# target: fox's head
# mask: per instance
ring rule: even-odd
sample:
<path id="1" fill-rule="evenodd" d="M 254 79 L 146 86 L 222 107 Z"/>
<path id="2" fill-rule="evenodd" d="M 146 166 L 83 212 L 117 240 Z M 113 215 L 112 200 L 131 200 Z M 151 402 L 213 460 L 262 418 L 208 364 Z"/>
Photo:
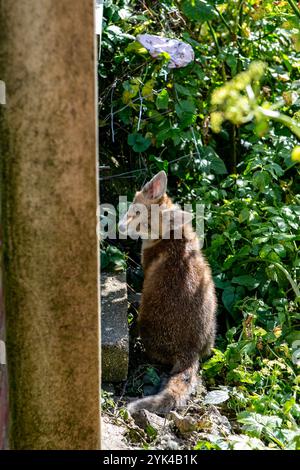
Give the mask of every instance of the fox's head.
<path id="1" fill-rule="evenodd" d="M 119 223 L 119 232 L 130 236 L 135 239 L 139 238 L 146 239 L 170 238 L 170 234 L 176 232 L 176 238 L 182 238 L 182 228 L 192 220 L 193 216 L 190 212 L 183 211 L 177 206 L 172 201 L 166 194 L 167 186 L 167 174 L 163 171 L 158 172 L 140 191 L 136 192 L 134 199 L 127 212 L 122 218 Z"/>

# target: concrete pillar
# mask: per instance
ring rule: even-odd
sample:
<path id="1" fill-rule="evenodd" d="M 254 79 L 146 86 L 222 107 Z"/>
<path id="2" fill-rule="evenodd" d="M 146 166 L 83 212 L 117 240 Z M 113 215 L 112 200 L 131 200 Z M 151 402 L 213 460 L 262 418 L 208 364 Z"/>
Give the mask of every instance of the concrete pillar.
<path id="1" fill-rule="evenodd" d="M 29 0 L 23 1 L 7 0 L 0 5 L 0 77 L 6 84 L 6 106 L 0 106 L 2 220 L 4 243 L 4 291 L 6 314 L 7 353 L 9 385 L 10 428 L 9 445 L 14 449 L 99 449 L 99 310 L 96 226 L 96 207 L 97 203 L 96 168 L 95 84 L 93 0 Z"/>

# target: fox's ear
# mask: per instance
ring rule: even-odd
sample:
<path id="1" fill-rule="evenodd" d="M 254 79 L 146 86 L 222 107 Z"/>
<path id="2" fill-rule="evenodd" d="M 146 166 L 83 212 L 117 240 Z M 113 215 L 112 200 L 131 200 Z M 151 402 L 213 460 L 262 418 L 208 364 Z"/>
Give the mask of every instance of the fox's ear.
<path id="1" fill-rule="evenodd" d="M 167 223 L 171 224 L 169 225 L 171 230 L 175 230 L 179 229 L 192 221 L 194 216 L 193 213 L 176 208 L 172 208 L 170 209 L 166 209 L 162 211 L 162 216 L 165 223 L 163 224 Z"/>
<path id="2" fill-rule="evenodd" d="M 165 172 L 166 171 L 161 171 L 153 177 L 150 182 L 147 183 L 142 189 L 143 194 L 149 199 L 157 199 L 161 197 L 165 194 L 167 187 L 167 176 Z"/>

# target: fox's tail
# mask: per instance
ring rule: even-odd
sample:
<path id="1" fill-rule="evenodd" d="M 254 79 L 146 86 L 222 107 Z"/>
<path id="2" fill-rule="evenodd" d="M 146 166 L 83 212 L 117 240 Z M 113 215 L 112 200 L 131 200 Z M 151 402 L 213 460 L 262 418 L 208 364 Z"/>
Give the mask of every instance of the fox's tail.
<path id="1" fill-rule="evenodd" d="M 174 372 L 168 380 L 164 387 L 157 395 L 153 395 L 131 402 L 128 406 L 128 411 L 133 414 L 142 409 L 145 409 L 151 412 L 162 414 L 167 413 L 173 409 L 184 405 L 197 384 L 198 360 L 195 360 L 192 365 L 179 372 Z"/>

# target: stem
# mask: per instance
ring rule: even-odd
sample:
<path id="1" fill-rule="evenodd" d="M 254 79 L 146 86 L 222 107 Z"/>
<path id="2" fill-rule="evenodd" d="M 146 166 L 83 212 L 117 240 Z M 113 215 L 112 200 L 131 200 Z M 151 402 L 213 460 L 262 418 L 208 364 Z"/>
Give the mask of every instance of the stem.
<path id="1" fill-rule="evenodd" d="M 221 20 L 231 35 L 233 36 L 233 32 L 230 27 L 229 25 L 222 14 L 218 9 L 215 4 L 214 6 L 213 4 L 213 6 L 215 10 L 219 16 Z"/>
<path id="2" fill-rule="evenodd" d="M 241 60 L 240 58 L 242 51 L 241 43 L 240 40 L 239 35 L 242 30 L 243 12 L 244 0 L 240 0 L 238 7 L 238 11 L 236 25 L 236 42 L 239 54 L 237 64 L 237 73 L 241 72 L 242 66 Z"/>
<path id="3" fill-rule="evenodd" d="M 243 12 L 244 0 L 240 0 L 238 7 L 238 25 L 239 29 L 243 29 L 242 28 Z"/>
<path id="4" fill-rule="evenodd" d="M 289 273 L 280 263 L 267 259 L 255 258 L 250 258 L 244 262 L 248 263 L 252 261 L 261 262 L 267 263 L 271 265 L 272 264 L 282 271 L 284 273 L 292 288 L 296 297 L 296 302 L 300 302 L 300 290 L 298 286 Z"/>
<path id="5" fill-rule="evenodd" d="M 220 52 L 220 48 L 216 34 L 216 33 L 211 24 L 211 22 L 207 21 L 208 26 L 212 36 L 215 43 L 215 44 L 217 51 L 218 55 Z"/>
<path id="6" fill-rule="evenodd" d="M 211 24 L 211 22 L 207 21 L 208 26 L 211 34 L 213 38 L 216 48 L 218 55 L 221 52 L 217 37 L 216 33 Z M 226 71 L 225 70 L 224 63 L 222 60 L 222 75 L 224 83 L 227 81 Z"/>
<path id="7" fill-rule="evenodd" d="M 235 125 L 233 125 L 232 134 L 232 142 L 233 146 L 232 151 L 232 155 L 233 171 L 235 175 L 237 171 L 237 126 Z"/>
<path id="8" fill-rule="evenodd" d="M 288 2 L 291 7 L 298 18 L 300 18 L 300 11 L 296 4 L 295 4 L 294 0 L 288 0 Z"/>
<path id="9" fill-rule="evenodd" d="M 296 283 L 291 276 L 287 270 L 279 263 L 272 261 L 272 265 L 273 264 L 284 273 L 286 277 L 290 283 L 292 288 L 293 288 L 295 294 L 298 299 L 300 298 L 300 292 L 299 288 Z"/>
<path id="10" fill-rule="evenodd" d="M 267 109 L 260 107 L 259 106 L 259 111 L 266 117 L 272 119 L 285 125 L 286 126 L 300 139 L 300 126 L 291 118 L 277 111 L 271 109 Z"/>

